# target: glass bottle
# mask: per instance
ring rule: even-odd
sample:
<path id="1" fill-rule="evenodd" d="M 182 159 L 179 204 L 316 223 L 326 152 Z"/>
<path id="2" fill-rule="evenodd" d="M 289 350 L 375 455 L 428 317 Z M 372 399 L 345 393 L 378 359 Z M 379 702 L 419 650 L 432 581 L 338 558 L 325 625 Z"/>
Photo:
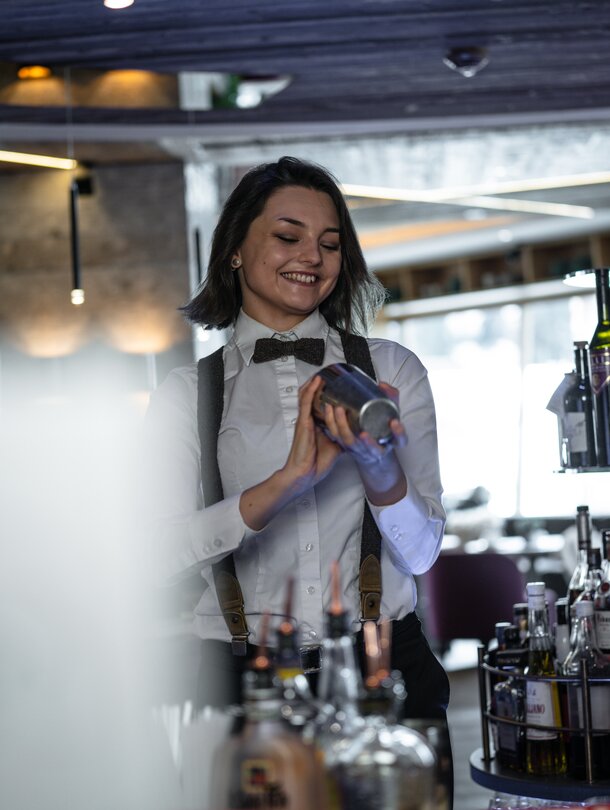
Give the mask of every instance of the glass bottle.
<path id="1" fill-rule="evenodd" d="M 595 683 L 596 678 L 610 678 L 610 663 L 602 651 L 598 648 L 594 625 L 594 606 L 591 600 L 583 600 L 575 603 L 576 615 L 576 631 L 573 645 L 564 664 L 563 675 L 574 677 L 580 677 L 582 659 L 587 660 L 592 727 L 597 730 L 592 739 L 593 778 L 604 778 L 610 774 L 610 683 Z M 579 734 L 571 734 L 569 748 L 569 773 L 576 778 L 586 778 L 584 735 Z M 568 684 L 568 723 L 571 728 L 584 729 L 584 710 L 582 689 L 580 684 Z"/>
<path id="2" fill-rule="evenodd" d="M 595 628 L 599 647 L 604 654 L 610 657 L 610 563 L 610 530 L 602 530 L 602 539 L 606 554 L 606 566 L 602 566 L 601 579 L 595 592 L 594 605 L 594 612 Z"/>
<path id="3" fill-rule="evenodd" d="M 589 376 L 588 351 L 588 345 L 586 341 L 576 341 L 574 345 L 575 377 L 573 382 L 564 393 L 563 398 L 562 433 L 565 441 L 562 452 L 562 466 L 569 468 L 575 468 L 592 467 L 596 465 L 594 424 L 592 397 Z"/>
<path id="4" fill-rule="evenodd" d="M 217 748 L 213 763 L 210 806 L 216 810 L 244 810 L 248 808 L 267 810 L 280 807 L 289 810 L 328 809 L 328 799 L 323 771 L 313 748 L 291 730 L 281 715 L 282 698 L 280 687 L 265 649 L 261 648 L 244 676 L 244 699 L 245 721 L 240 731 Z M 266 625 L 260 635 L 266 638 Z"/>
<path id="5" fill-rule="evenodd" d="M 568 590 L 568 595 L 569 605 L 573 604 L 584 589 L 588 572 L 588 553 L 591 546 L 591 524 L 588 506 L 582 505 L 577 507 L 576 523 L 578 547 L 578 556 L 577 563 L 569 581 Z"/>
<path id="6" fill-rule="evenodd" d="M 594 601 L 597 590 L 602 581 L 601 552 L 599 548 L 589 548 L 587 555 L 587 572 L 582 593 L 578 597 L 576 602 L 583 601 Z"/>
<path id="7" fill-rule="evenodd" d="M 597 462 L 599 466 L 610 466 L 610 293 L 609 268 L 595 269 L 598 318 L 598 322 L 589 346 L 590 375 L 595 419 L 595 433 Z"/>
<path id="8" fill-rule="evenodd" d="M 527 647 L 527 641 L 528 629 L 527 625 L 528 621 L 528 606 L 526 602 L 520 602 L 513 605 L 513 624 L 519 628 L 519 635 L 520 643 L 523 647 Z"/>
<path id="9" fill-rule="evenodd" d="M 383 714 L 374 714 L 365 719 L 359 711 L 359 700 L 362 696 L 362 683 L 356 662 L 353 641 L 348 632 L 347 618 L 340 603 L 337 567 L 332 565 L 333 596 L 327 616 L 327 634 L 323 643 L 323 662 L 320 674 L 319 693 L 323 706 L 314 724 L 315 739 L 321 751 L 329 780 L 331 797 L 342 810 L 432 810 L 435 760 L 433 751 L 421 735 L 405 727 L 388 724 Z M 379 673 L 375 673 L 375 682 L 369 681 L 370 689 L 378 689 L 380 685 Z M 391 705 L 391 697 L 384 705 Z"/>
<path id="10" fill-rule="evenodd" d="M 525 722 L 525 693 L 523 681 L 523 657 L 520 651 L 518 627 L 510 625 L 503 631 L 505 648 L 497 654 L 497 668 L 505 670 L 508 677 L 500 681 L 493 687 L 492 698 L 492 711 L 499 719 L 495 725 L 494 740 L 497 760 L 502 766 L 515 770 L 525 770 L 525 727 L 502 722 L 502 719 Z M 507 652 L 511 650 L 519 653 L 518 657 L 510 657 Z"/>
<path id="11" fill-rule="evenodd" d="M 293 729 L 299 733 L 303 732 L 308 723 L 314 718 L 317 712 L 317 708 L 306 677 L 303 672 L 299 643 L 299 637 L 297 625 L 292 616 L 292 610 L 294 586 L 294 579 L 290 578 L 287 585 L 286 599 L 283 619 L 276 631 L 276 646 L 274 656 L 274 665 L 282 693 L 282 704 L 281 711 L 282 715 Z"/>
<path id="12" fill-rule="evenodd" d="M 558 675 L 561 674 L 564 662 L 570 650 L 570 633 L 569 610 L 568 597 L 557 599 L 555 604 L 556 614 L 556 620 L 554 637 L 555 653 L 555 668 Z"/>
<path id="13" fill-rule="evenodd" d="M 558 685 L 550 681 L 531 680 L 529 676 L 526 683 L 526 720 L 528 724 L 536 724 L 536 728 L 528 727 L 526 731 L 526 767 L 529 774 L 539 776 L 552 776 L 566 773 L 566 756 L 564 740 L 561 733 L 549 727 L 561 726 L 561 717 Z M 531 582 L 527 584 L 528 606 L 528 661 L 525 675 L 532 676 L 555 677 L 551 640 L 549 635 L 547 609 L 545 603 L 545 584 L 541 582 Z"/>

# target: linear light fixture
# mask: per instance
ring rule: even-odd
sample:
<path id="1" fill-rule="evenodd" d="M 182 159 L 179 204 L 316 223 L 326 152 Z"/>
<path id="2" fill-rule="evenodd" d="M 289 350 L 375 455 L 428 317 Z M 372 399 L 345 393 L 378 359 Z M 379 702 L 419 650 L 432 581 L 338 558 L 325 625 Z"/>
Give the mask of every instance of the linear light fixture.
<path id="1" fill-rule="evenodd" d="M 78 164 L 76 160 L 43 155 L 0 150 L 0 161 L 28 165 L 65 170 L 72 170 L 76 168 Z"/>
<path id="2" fill-rule="evenodd" d="M 352 184 L 343 184 L 342 189 L 345 194 L 352 196 L 410 202 L 419 202 L 433 204 L 443 204 L 540 214 L 587 219 L 593 218 L 595 214 L 594 210 L 590 207 L 502 197 L 494 197 L 486 195 L 461 197 L 453 196 L 454 189 L 446 197 L 441 195 L 445 190 L 424 191 Z M 467 187 L 472 189 L 476 187 Z"/>
<path id="3" fill-rule="evenodd" d="M 40 65 L 23 65 L 18 69 L 17 74 L 18 78 L 22 80 L 31 80 L 48 78 L 51 74 L 51 70 L 48 66 Z"/>

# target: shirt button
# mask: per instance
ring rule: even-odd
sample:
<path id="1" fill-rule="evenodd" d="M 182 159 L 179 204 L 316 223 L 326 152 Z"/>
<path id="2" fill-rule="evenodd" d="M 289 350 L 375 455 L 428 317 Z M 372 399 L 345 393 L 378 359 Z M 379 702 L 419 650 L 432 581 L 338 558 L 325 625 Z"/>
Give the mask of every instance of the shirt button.
<path id="1" fill-rule="evenodd" d="M 294 425 L 296 424 L 297 420 L 298 419 L 294 418 L 292 419 L 291 420 L 291 424 Z"/>
<path id="2" fill-rule="evenodd" d="M 312 586 L 308 586 L 307 588 L 307 592 L 309 595 L 313 595 L 315 592 L 315 588 Z"/>
<path id="3" fill-rule="evenodd" d="M 315 639 L 319 636 L 318 635 L 315 630 L 314 632 L 313 630 L 308 632 L 308 634 L 311 639 Z"/>
<path id="4" fill-rule="evenodd" d="M 305 508 L 309 508 L 311 505 L 311 501 L 305 499 L 300 502 L 300 505 Z"/>
<path id="5" fill-rule="evenodd" d="M 305 547 L 305 549 L 307 552 L 311 552 L 313 549 L 313 544 L 311 543 L 307 543 Z"/>
<path id="6" fill-rule="evenodd" d="M 288 357 L 286 356 L 282 356 L 281 359 L 282 362 L 286 362 L 288 361 Z"/>
<path id="7" fill-rule="evenodd" d="M 222 545 L 222 540 L 219 538 L 215 538 L 213 542 L 213 544 L 216 548 L 220 548 Z"/>
<path id="8" fill-rule="evenodd" d="M 396 525 L 392 525 L 390 528 L 393 533 L 399 532 L 398 531 L 398 526 Z"/>
<path id="9" fill-rule="evenodd" d="M 287 386 L 285 390 L 288 393 L 293 393 L 291 392 L 295 389 L 294 388 L 293 386 Z"/>

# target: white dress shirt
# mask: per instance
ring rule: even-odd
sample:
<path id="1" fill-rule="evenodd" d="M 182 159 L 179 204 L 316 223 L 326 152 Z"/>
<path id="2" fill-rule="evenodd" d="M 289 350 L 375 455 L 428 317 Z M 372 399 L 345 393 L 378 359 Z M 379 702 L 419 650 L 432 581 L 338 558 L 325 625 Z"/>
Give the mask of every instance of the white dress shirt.
<path id="1" fill-rule="evenodd" d="M 330 562 L 338 560 L 345 604 L 357 629 L 359 608 L 358 581 L 364 489 L 354 461 L 345 452 L 326 478 L 287 507 L 259 532 L 247 528 L 238 509 L 241 492 L 263 481 L 286 462 L 298 413 L 298 389 L 319 369 L 292 356 L 259 364 L 251 363 L 256 339 L 279 335 L 241 312 L 230 340 L 224 348 L 224 405 L 218 444 L 218 459 L 225 500 L 204 509 L 200 470 L 200 445 L 197 421 L 197 364 L 173 370 L 152 396 L 147 417 L 156 482 L 151 516 L 156 562 L 160 579 L 170 584 L 198 569 L 209 585 L 195 611 L 195 631 L 201 638 L 230 639 L 215 593 L 211 565 L 233 552 L 252 641 L 256 642 L 262 613 L 282 616 L 288 577 L 295 577 L 294 610 L 305 643 L 317 643 L 323 633 L 325 608 L 330 604 Z M 400 502 L 386 507 L 369 506 L 382 534 L 382 617 L 401 618 L 413 610 L 417 601 L 413 575 L 427 571 L 440 551 L 445 516 L 441 499 L 434 404 L 425 368 L 413 352 L 388 340 L 368 339 L 376 377 L 400 389 L 400 414 L 407 433 L 407 445 L 396 451 L 407 478 L 408 493 Z M 322 337 L 325 341 L 324 365 L 345 361 L 339 335 L 317 311 L 280 338 Z"/>

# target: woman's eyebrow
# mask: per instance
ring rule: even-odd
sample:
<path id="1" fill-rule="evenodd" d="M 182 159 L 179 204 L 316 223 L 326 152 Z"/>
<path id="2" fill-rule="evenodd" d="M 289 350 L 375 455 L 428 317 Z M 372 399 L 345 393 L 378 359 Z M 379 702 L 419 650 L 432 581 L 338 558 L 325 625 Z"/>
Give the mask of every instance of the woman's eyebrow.
<path id="1" fill-rule="evenodd" d="M 278 221 L 283 221 L 299 227 L 306 227 L 305 223 L 302 222 L 289 217 L 281 217 L 277 217 Z M 328 232 L 339 233 L 339 228 L 332 227 L 328 227 L 323 231 L 324 233 Z"/>

